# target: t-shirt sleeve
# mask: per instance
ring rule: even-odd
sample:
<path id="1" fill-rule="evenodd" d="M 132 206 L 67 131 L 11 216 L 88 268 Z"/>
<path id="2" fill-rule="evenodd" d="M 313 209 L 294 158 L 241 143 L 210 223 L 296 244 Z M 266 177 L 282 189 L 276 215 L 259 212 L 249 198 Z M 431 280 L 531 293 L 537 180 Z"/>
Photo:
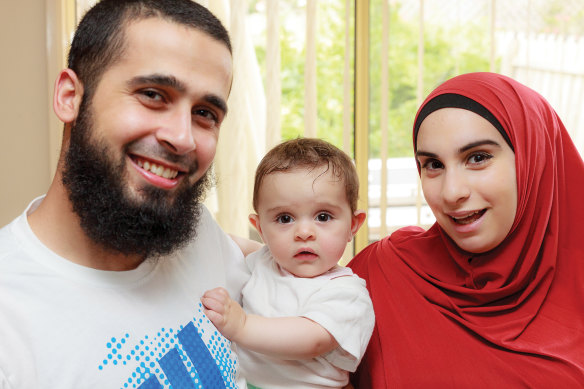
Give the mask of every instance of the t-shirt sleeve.
<path id="1" fill-rule="evenodd" d="M 250 273 L 253 273 L 257 266 L 263 264 L 266 266 L 271 263 L 271 257 L 269 253 L 269 250 L 267 246 L 264 246 L 259 249 L 249 254 L 245 258 L 245 262 L 246 266 Z"/>
<path id="2" fill-rule="evenodd" d="M 356 276 L 344 276 L 329 280 L 319 291 L 313 294 L 301 313 L 301 315 L 323 326 L 335 339 L 340 346 L 323 356 L 327 360 L 334 365 L 344 370 L 351 372 L 355 371 L 365 351 L 372 333 L 375 319 L 371 300 L 365 285 L 365 281 Z"/>
<path id="3" fill-rule="evenodd" d="M 10 389 L 10 386 L 6 377 L 3 373 L 1 366 L 0 369 L 0 389 Z"/>
<path id="4" fill-rule="evenodd" d="M 193 257 L 199 256 L 208 268 L 209 273 L 223 272 L 225 279 L 225 287 L 233 299 L 241 304 L 241 291 L 246 283 L 249 279 L 250 273 L 244 261 L 243 253 L 234 241 L 222 230 L 206 207 L 202 206 L 201 216 L 197 238 L 199 251 L 190 255 Z M 203 271 L 201 262 L 195 263 L 191 261 L 192 266 L 197 266 L 190 271 L 201 273 Z"/>

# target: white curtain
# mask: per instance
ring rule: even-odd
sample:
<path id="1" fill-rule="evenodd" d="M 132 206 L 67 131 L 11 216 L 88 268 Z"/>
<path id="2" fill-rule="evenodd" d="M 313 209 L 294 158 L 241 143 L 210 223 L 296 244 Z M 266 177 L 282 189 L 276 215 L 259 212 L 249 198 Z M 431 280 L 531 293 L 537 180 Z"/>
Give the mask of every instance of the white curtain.
<path id="1" fill-rule="evenodd" d="M 255 169 L 265 151 L 266 127 L 266 104 L 264 90 L 252 40 L 246 25 L 247 0 L 213 0 L 205 4 L 223 23 L 229 31 L 233 48 L 234 66 L 234 77 L 232 89 L 228 102 L 229 112 L 222 126 L 214 166 L 217 182 L 216 188 L 209 196 L 207 204 L 224 230 L 240 236 L 248 237 L 250 230 L 248 216 L 252 209 L 253 182 Z"/>

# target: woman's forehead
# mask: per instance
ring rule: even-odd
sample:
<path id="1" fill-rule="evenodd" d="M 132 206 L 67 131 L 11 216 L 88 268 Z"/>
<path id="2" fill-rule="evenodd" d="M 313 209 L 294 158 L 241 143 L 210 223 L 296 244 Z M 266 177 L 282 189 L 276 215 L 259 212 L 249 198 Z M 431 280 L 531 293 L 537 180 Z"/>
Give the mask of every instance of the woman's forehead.
<path id="1" fill-rule="evenodd" d="M 499 131 L 487 120 L 481 116 L 473 112 L 459 108 L 443 108 L 433 112 L 424 119 L 420 126 L 417 141 L 417 149 L 431 149 L 433 145 L 442 144 L 455 148 L 459 148 L 479 140 L 493 140 L 499 143 L 507 143 Z"/>

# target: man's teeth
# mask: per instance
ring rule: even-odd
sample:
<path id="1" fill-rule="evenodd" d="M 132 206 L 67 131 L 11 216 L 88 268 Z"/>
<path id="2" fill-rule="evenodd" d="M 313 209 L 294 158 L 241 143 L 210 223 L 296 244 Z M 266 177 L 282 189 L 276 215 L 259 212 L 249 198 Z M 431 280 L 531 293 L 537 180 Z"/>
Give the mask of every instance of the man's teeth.
<path id="1" fill-rule="evenodd" d="M 164 178 L 170 179 L 174 179 L 178 175 L 178 171 L 170 168 L 157 165 L 148 161 L 143 162 L 139 160 L 137 162 L 138 166 L 139 166 L 145 170 L 149 171 L 152 173 Z"/>

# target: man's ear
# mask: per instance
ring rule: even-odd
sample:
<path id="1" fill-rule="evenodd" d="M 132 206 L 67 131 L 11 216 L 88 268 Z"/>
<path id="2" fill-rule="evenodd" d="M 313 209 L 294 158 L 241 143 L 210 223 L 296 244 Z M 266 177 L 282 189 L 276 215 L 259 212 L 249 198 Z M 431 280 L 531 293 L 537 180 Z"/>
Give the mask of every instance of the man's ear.
<path id="1" fill-rule="evenodd" d="M 364 222 L 366 218 L 366 212 L 362 210 L 359 210 L 355 211 L 352 217 L 351 224 L 351 235 L 348 240 L 350 242 L 355 235 Z"/>
<path id="2" fill-rule="evenodd" d="M 53 109 L 59 119 L 64 123 L 72 123 L 77 117 L 82 99 L 83 95 L 83 86 L 81 82 L 74 71 L 70 69 L 64 69 L 59 74 L 55 82 L 53 100 Z"/>
<path id="3" fill-rule="evenodd" d="M 254 227 L 257 231 L 260 236 L 265 243 L 263 236 L 260 223 L 259 215 L 255 214 L 250 214 L 249 216 L 249 220 L 250 222 Z"/>

